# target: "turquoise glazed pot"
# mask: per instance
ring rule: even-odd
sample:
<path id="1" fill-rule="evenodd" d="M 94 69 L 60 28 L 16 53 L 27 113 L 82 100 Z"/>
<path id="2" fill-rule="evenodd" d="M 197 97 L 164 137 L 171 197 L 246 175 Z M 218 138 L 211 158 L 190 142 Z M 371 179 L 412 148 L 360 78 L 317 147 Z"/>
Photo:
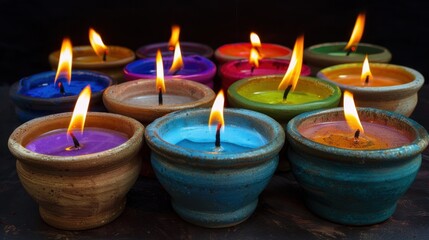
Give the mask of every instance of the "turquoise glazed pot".
<path id="1" fill-rule="evenodd" d="M 421 163 L 421 153 L 428 145 L 429 137 L 425 129 L 414 121 L 400 114 L 372 108 L 358 108 L 359 116 L 362 122 L 377 122 L 397 129 L 410 138 L 411 142 L 400 147 L 376 150 L 349 150 L 321 144 L 305 138 L 298 129 L 317 123 L 339 120 L 344 120 L 343 108 L 336 108 L 327 110 L 304 113 L 292 119 L 287 126 L 287 138 L 290 144 L 288 154 L 294 175 L 305 192 L 305 201 L 308 208 L 316 214 L 324 218 L 337 223 L 352 225 L 365 225 L 378 223 L 387 219 L 394 213 L 398 199 L 405 193 L 414 180 Z"/>
<path id="2" fill-rule="evenodd" d="M 192 109 L 171 113 L 156 120 L 147 126 L 145 136 L 148 144 L 152 151 L 151 160 L 155 173 L 160 182 L 170 195 L 173 208 L 184 220 L 200 226 L 214 228 L 225 227 L 235 225 L 247 219 L 254 211 L 258 202 L 258 197 L 270 180 L 278 164 L 278 154 L 285 140 L 284 130 L 275 120 L 263 114 L 243 109 L 224 109 L 225 127 L 225 140 L 232 142 L 240 142 L 234 138 L 239 136 L 243 133 L 237 132 L 228 136 L 227 132 L 237 128 L 250 132 L 260 137 L 264 143 L 257 147 L 237 152 L 227 152 L 207 151 L 199 147 L 184 147 L 171 138 L 183 138 L 187 129 L 202 128 L 207 129 L 210 109 Z M 192 134 L 195 136 L 204 138 L 206 134 Z"/>

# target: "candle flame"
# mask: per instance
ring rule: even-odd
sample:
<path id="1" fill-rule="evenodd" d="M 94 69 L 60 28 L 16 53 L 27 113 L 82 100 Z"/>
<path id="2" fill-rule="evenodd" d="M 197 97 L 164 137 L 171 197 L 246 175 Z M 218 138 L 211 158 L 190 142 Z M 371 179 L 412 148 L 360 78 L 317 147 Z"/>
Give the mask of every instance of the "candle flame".
<path id="1" fill-rule="evenodd" d="M 173 72 L 173 73 L 181 69 L 184 65 L 182 56 L 179 42 L 177 42 L 174 49 L 174 53 L 173 62 L 169 70 L 169 72 Z"/>
<path id="2" fill-rule="evenodd" d="M 91 90 L 90 85 L 87 85 L 81 92 L 77 100 L 73 113 L 67 132 L 68 134 L 72 133 L 72 131 L 76 129 L 80 129 L 80 132 L 83 133 L 85 121 L 88 109 L 91 96 Z"/>
<path id="3" fill-rule="evenodd" d="M 287 70 L 283 78 L 278 87 L 279 90 L 284 90 L 290 85 L 292 85 L 291 91 L 295 91 L 294 90 L 298 82 L 302 67 L 303 56 L 304 46 L 304 36 L 302 35 L 298 37 L 297 38 L 294 47 L 291 59 Z"/>
<path id="4" fill-rule="evenodd" d="M 343 101 L 344 109 L 344 113 L 346 121 L 351 130 L 355 131 L 359 129 L 360 133 L 364 133 L 364 130 L 359 119 L 359 118 L 355 105 L 352 93 L 348 91 L 344 91 L 344 97 Z"/>
<path id="5" fill-rule="evenodd" d="M 64 38 L 62 44 L 60 53 L 59 62 L 57 70 L 54 81 L 55 85 L 59 77 L 64 75 L 67 80 L 68 84 L 70 85 L 71 78 L 72 62 L 72 54 L 73 56 L 72 49 L 72 44 L 69 38 Z"/>
<path id="6" fill-rule="evenodd" d="M 366 84 L 373 79 L 373 76 L 370 70 L 369 62 L 368 60 L 368 56 L 367 54 L 363 63 L 362 69 L 361 80 L 364 84 Z"/>
<path id="7" fill-rule="evenodd" d="M 345 48 L 345 50 L 357 51 L 356 50 L 357 46 L 360 41 L 364 30 L 365 20 L 365 13 L 360 13 L 357 18 L 356 21 L 351 37 L 348 43 Z"/>
<path id="8" fill-rule="evenodd" d="M 173 25 L 171 29 L 171 36 L 168 45 L 170 51 L 171 49 L 171 51 L 175 49 L 176 43 L 178 43 L 179 39 L 180 31 L 180 26 L 176 25 Z"/>
<path id="9" fill-rule="evenodd" d="M 101 57 L 105 58 L 105 57 L 107 53 L 107 48 L 104 44 L 102 40 L 100 35 L 92 28 L 90 28 L 89 31 L 89 39 L 92 47 L 96 54 Z"/>
<path id="10" fill-rule="evenodd" d="M 209 127 L 214 124 L 221 125 L 222 129 L 224 129 L 224 123 L 223 111 L 224 105 L 224 95 L 223 90 L 220 90 L 219 93 L 218 93 L 213 105 L 211 111 L 209 118 Z"/>
<path id="11" fill-rule="evenodd" d="M 250 36 L 250 40 L 252 45 L 252 47 L 259 48 L 261 48 L 261 42 L 259 37 L 256 33 L 252 32 L 251 32 Z"/>
<path id="12" fill-rule="evenodd" d="M 162 93 L 165 93 L 166 91 L 164 80 L 164 72 L 162 56 L 161 52 L 158 48 L 156 56 L 156 91 L 159 91 L 161 88 Z"/>
<path id="13" fill-rule="evenodd" d="M 259 50 L 256 50 L 253 46 L 250 51 L 249 59 L 249 63 L 253 66 L 257 68 L 259 67 L 259 59 L 261 59 L 261 57 L 258 51 Z"/>

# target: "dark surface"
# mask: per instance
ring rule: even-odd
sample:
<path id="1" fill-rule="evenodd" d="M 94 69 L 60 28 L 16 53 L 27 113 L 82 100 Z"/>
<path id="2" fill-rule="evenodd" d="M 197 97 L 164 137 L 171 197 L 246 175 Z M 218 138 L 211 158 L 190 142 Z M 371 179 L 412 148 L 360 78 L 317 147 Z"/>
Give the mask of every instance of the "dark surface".
<path id="1" fill-rule="evenodd" d="M 385 222 L 371 226 L 355 227 L 335 224 L 324 220 L 314 215 L 306 209 L 303 203 L 302 192 L 291 173 L 275 174 L 269 185 L 261 195 L 259 204 L 254 214 L 246 221 L 236 226 L 222 229 L 207 229 L 195 226 L 180 219 L 171 208 L 168 195 L 160 185 L 156 179 L 140 178 L 128 194 L 127 206 L 123 214 L 112 223 L 96 229 L 84 231 L 64 231 L 53 228 L 43 222 L 39 215 L 37 205 L 24 190 L 18 179 L 15 168 L 15 160 L 7 150 L 7 141 L 10 134 L 19 124 L 14 114 L 8 95 L 8 87 L 0 87 L 1 115 L 0 113 L 1 132 L 0 147 L 1 151 L 0 174 L 0 239 L 138 239 L 318 239 L 429 239 L 429 148 L 424 152 L 422 166 L 415 181 L 407 193 L 399 200 L 397 209 L 393 216 Z M 420 97 L 418 105 L 412 117 L 429 130 L 429 86 L 425 85 L 419 93 Z"/>
<path id="2" fill-rule="evenodd" d="M 50 69 L 48 58 L 49 53 L 59 49 L 63 36 L 69 36 L 74 45 L 88 45 L 88 28 L 92 27 L 99 31 L 106 45 L 121 45 L 134 50 L 143 45 L 167 41 L 170 36 L 170 28 L 172 24 L 179 24 L 182 28 L 180 39 L 184 41 L 191 41 L 203 43 L 215 48 L 227 43 L 249 41 L 249 34 L 252 30 L 259 34 L 261 41 L 281 44 L 292 48 L 298 34 L 305 33 L 305 47 L 320 43 L 336 41 L 348 41 L 357 15 L 361 11 L 367 11 L 367 19 L 362 42 L 382 45 L 393 53 L 392 63 L 398 64 L 414 68 L 429 79 L 427 59 L 429 52 L 427 45 L 429 33 L 429 14 L 427 14 L 427 1 L 417 0 L 333 0 L 326 1 L 314 0 L 266 0 L 262 1 L 242 0 L 151 0 L 91 1 L 77 0 L 69 1 L 47 0 L 42 1 L 30 0 L 1 0 L 0 5 L 0 84 L 11 84 L 26 76 Z"/>

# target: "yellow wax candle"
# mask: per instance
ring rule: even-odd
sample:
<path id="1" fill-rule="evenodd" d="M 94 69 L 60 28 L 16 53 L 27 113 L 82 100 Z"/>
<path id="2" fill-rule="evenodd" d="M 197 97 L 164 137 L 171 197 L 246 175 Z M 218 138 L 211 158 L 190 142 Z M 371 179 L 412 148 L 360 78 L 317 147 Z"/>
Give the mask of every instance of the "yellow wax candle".
<path id="1" fill-rule="evenodd" d="M 359 138 L 355 139 L 354 135 L 355 131 L 351 130 L 345 121 L 331 121 L 329 122 L 323 122 L 308 126 L 308 125 L 298 128 L 298 131 L 305 137 L 316 142 L 330 146 L 347 149 L 366 150 L 385 149 L 399 147 L 411 142 L 411 138 L 397 129 L 373 122 L 362 122 L 363 127 L 365 130 L 365 134 L 360 134 Z"/>

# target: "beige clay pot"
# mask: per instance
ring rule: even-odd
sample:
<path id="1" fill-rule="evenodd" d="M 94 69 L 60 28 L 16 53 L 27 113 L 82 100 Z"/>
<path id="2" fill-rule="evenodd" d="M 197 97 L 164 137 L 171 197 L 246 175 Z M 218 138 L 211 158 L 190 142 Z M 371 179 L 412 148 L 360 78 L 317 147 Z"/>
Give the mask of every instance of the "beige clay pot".
<path id="1" fill-rule="evenodd" d="M 24 188 L 39 205 L 39 211 L 42 218 L 45 222 L 54 227 L 67 230 L 80 230 L 94 228 L 111 222 L 121 214 L 126 204 L 126 195 L 138 177 L 141 166 L 141 158 L 140 154 L 143 137 L 144 128 L 139 122 L 127 117 L 108 113 L 88 113 L 86 120 L 85 127 L 95 127 L 109 129 L 121 132 L 129 136 L 129 140 L 114 148 L 102 152 L 74 157 L 65 157 L 45 155 L 33 152 L 24 147 L 29 141 L 48 131 L 60 128 L 67 128 L 71 117 L 71 113 L 62 113 L 39 118 L 27 122 L 20 126 L 11 134 L 8 144 L 10 150 L 17 160 L 16 165 L 18 175 Z"/>

